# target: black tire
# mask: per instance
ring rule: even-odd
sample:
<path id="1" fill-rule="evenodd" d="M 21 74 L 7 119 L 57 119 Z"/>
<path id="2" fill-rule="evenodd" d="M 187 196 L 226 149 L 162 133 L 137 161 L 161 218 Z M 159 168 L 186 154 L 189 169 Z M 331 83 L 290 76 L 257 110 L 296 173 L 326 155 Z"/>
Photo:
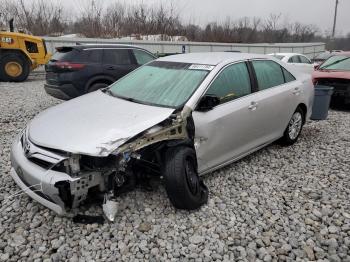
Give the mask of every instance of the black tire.
<path id="1" fill-rule="evenodd" d="M 340 108 L 346 104 L 345 101 L 345 97 L 333 96 L 331 97 L 330 108 L 334 108 L 335 109 Z"/>
<path id="2" fill-rule="evenodd" d="M 299 106 L 293 114 L 284 132 L 283 136 L 280 141 L 282 144 L 283 145 L 288 146 L 294 144 L 298 139 L 301 133 L 303 127 L 305 116 L 305 114 L 303 110 L 302 110 Z M 297 122 L 300 123 L 300 128 L 297 129 L 295 134 L 292 131 L 294 122 L 297 123 Z M 297 118 L 294 117 L 298 116 L 297 117 Z"/>
<path id="3" fill-rule="evenodd" d="M 93 84 L 88 88 L 87 93 L 93 92 L 106 87 L 109 85 L 106 83 L 95 83 Z"/>
<path id="4" fill-rule="evenodd" d="M 193 210 L 208 202 L 208 190 L 202 180 L 198 175 L 197 170 L 197 164 L 195 152 L 192 148 L 184 146 L 176 146 L 168 149 L 165 156 L 165 163 L 163 173 L 167 194 L 171 202 L 175 208 L 189 210 Z"/>
<path id="5" fill-rule="evenodd" d="M 22 55 L 18 54 L 6 54 L 0 61 L 0 78 L 4 81 L 17 82 L 21 82 L 26 80 L 27 79 L 30 72 L 30 63 L 27 58 Z M 6 69 L 10 63 L 14 64 L 15 65 L 19 68 L 20 72 L 19 71 L 18 75 L 13 75 L 9 74 Z"/>

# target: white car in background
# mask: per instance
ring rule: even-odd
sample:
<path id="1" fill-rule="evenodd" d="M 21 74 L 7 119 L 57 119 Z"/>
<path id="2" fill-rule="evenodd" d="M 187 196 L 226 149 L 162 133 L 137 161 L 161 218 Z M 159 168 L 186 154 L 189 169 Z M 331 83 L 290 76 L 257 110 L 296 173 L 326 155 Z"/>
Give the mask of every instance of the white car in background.
<path id="1" fill-rule="evenodd" d="M 310 74 L 314 71 L 314 65 L 309 58 L 308 58 L 304 55 L 296 53 L 275 53 L 271 54 L 268 54 L 284 62 L 294 66 L 299 71 Z"/>

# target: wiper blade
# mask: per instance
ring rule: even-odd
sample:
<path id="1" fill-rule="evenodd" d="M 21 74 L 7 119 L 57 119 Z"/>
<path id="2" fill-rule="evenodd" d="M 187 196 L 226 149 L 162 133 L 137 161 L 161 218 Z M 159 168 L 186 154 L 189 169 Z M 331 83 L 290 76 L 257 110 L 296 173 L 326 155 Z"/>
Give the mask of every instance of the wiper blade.
<path id="1" fill-rule="evenodd" d="M 148 103 L 135 99 L 130 97 L 126 97 L 117 95 L 114 93 L 113 93 L 109 88 L 105 90 L 105 92 L 114 97 L 115 97 L 128 101 L 137 103 L 142 104 L 146 104 Z"/>
<path id="2" fill-rule="evenodd" d="M 133 98 L 128 97 L 116 96 L 117 97 L 128 101 L 136 103 L 150 105 L 147 103 Z"/>
<path id="3" fill-rule="evenodd" d="M 111 91 L 109 88 L 105 88 L 100 90 L 112 96 L 115 96 Z"/>

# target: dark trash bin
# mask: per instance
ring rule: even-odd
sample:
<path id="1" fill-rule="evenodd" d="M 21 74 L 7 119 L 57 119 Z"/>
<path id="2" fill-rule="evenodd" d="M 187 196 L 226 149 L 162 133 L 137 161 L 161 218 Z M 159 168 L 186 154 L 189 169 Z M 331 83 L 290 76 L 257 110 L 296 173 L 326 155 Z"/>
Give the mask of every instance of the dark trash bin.
<path id="1" fill-rule="evenodd" d="M 328 110 L 330 105 L 331 97 L 333 93 L 334 88 L 330 86 L 316 85 L 315 88 L 315 93 L 313 106 L 311 118 L 313 120 L 326 120 L 328 116 Z"/>

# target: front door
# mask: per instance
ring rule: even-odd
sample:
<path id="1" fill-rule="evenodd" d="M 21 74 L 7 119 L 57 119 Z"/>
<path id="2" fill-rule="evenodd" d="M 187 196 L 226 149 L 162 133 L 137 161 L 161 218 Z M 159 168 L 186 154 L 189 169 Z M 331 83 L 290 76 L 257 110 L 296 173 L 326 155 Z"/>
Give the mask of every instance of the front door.
<path id="1" fill-rule="evenodd" d="M 203 172 L 226 162 L 247 152 L 256 146 L 258 138 L 259 131 L 255 129 L 255 124 L 258 108 L 255 103 L 255 93 L 252 93 L 252 87 L 248 68 L 246 62 L 241 62 L 227 66 L 222 70 L 211 84 L 206 93 L 208 95 L 214 95 L 220 98 L 220 104 L 211 110 L 205 112 L 193 111 L 193 117 L 195 124 L 195 142 L 199 173 Z"/>

